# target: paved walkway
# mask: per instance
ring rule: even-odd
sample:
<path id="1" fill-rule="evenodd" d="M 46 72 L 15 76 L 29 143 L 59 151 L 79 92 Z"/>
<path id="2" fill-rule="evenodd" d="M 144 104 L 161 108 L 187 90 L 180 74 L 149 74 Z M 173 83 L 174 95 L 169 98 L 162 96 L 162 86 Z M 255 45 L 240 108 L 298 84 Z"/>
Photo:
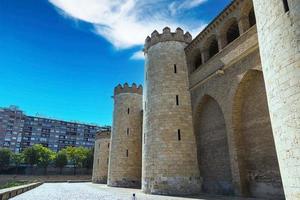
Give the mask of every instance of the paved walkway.
<path id="1" fill-rule="evenodd" d="M 191 200 L 195 199 L 216 200 L 243 200 L 240 198 L 226 197 L 212 197 L 190 198 L 172 197 L 166 196 L 154 195 L 150 195 L 142 193 L 141 190 L 136 189 L 118 188 L 108 187 L 102 184 L 82 183 L 46 183 L 36 188 L 11 199 L 16 200 L 132 200 L 132 194 L 135 193 L 137 197 L 137 200 Z"/>

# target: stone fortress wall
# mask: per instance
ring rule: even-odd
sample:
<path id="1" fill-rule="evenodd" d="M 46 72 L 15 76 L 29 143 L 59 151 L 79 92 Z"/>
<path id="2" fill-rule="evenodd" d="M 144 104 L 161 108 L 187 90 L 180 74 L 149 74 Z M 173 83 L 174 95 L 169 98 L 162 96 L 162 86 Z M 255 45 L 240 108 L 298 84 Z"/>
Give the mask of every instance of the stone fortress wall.
<path id="1" fill-rule="evenodd" d="M 93 167 L 92 182 L 97 183 L 107 183 L 108 169 L 109 157 L 109 153 L 110 139 L 111 135 L 110 131 L 98 131 L 96 135 L 95 141 L 94 152 L 94 160 Z"/>
<path id="2" fill-rule="evenodd" d="M 141 167 L 142 145 L 141 147 L 142 133 L 142 85 L 138 86 L 134 84 L 130 87 L 126 82 L 123 86 L 119 85 L 114 89 L 114 104 L 113 125 L 112 129 L 110 153 L 108 176 L 108 185 L 118 187 L 140 187 L 141 181 Z"/>
<path id="3" fill-rule="evenodd" d="M 189 74 L 189 82 L 193 112 L 194 129 L 197 142 L 198 159 L 200 174 L 203 179 L 202 190 L 209 193 L 220 194 L 236 194 L 246 196 L 279 199 L 283 198 L 282 186 L 267 102 L 266 92 L 260 59 L 255 17 L 252 2 L 248 0 L 241 1 L 235 0 L 209 26 L 192 41 L 186 49 Z M 215 149 L 215 145 L 220 147 Z"/>
<path id="4" fill-rule="evenodd" d="M 145 50 L 146 59 L 145 72 L 144 112 L 143 135 L 143 163 L 142 190 L 147 193 L 158 194 L 171 194 L 175 195 L 192 194 L 196 194 L 200 192 L 200 180 L 197 162 L 195 140 L 193 131 L 190 95 L 188 89 L 187 68 L 184 49 L 191 40 L 191 35 L 178 28 L 175 33 L 171 33 L 169 28 L 164 28 L 162 35 L 155 31 L 146 39 Z"/>
<path id="5" fill-rule="evenodd" d="M 179 28 L 173 33 L 167 26 L 160 35 L 156 30 L 145 40 L 145 85 L 143 97 L 143 140 L 141 141 L 143 149 L 142 164 L 142 190 L 147 193 L 156 194 L 189 195 L 202 192 L 207 193 L 273 199 L 300 199 L 299 164 L 300 157 L 299 142 L 299 135 L 300 81 L 300 46 L 300 2 L 296 0 L 252 0 L 233 0 L 193 41 L 190 35 Z M 123 128 L 127 126 L 114 122 L 114 126 Z M 115 104 L 115 112 L 120 106 Z"/>

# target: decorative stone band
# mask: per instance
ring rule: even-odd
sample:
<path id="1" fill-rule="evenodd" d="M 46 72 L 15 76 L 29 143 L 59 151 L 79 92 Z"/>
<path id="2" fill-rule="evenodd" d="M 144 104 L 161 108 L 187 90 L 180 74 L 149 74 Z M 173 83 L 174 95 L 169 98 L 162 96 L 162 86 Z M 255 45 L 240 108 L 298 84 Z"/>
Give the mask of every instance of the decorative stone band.
<path id="1" fill-rule="evenodd" d="M 114 88 L 114 96 L 115 96 L 122 93 L 136 93 L 142 95 L 142 85 L 137 86 L 134 82 L 131 87 L 127 84 L 129 83 L 125 83 L 123 86 L 120 84 Z"/>
<path id="2" fill-rule="evenodd" d="M 171 41 L 177 41 L 182 42 L 189 43 L 192 41 L 192 37 L 190 33 L 188 32 L 187 31 L 184 35 L 184 31 L 180 28 L 178 27 L 175 32 L 176 33 L 172 33 L 170 28 L 169 27 L 165 27 L 162 34 L 159 34 L 156 30 L 152 32 L 151 37 L 148 36 L 145 41 L 144 50 L 144 52 L 148 52 L 147 51 L 151 46 L 156 44 L 160 42 Z"/>
<path id="3" fill-rule="evenodd" d="M 96 140 L 101 139 L 109 139 L 110 137 L 111 132 L 109 131 L 98 131 L 96 134 L 96 138 L 95 136 Z"/>

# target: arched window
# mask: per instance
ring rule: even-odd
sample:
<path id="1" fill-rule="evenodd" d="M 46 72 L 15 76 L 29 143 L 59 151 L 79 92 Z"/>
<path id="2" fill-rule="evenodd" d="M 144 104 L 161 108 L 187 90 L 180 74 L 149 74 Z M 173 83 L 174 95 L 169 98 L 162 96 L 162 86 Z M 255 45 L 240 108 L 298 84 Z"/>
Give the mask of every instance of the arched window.
<path id="1" fill-rule="evenodd" d="M 218 41 L 214 38 L 211 42 L 209 48 L 209 58 L 213 57 L 215 55 L 219 52 L 218 43 Z"/>
<path id="2" fill-rule="evenodd" d="M 252 8 L 249 13 L 248 17 L 249 19 L 249 23 L 250 27 L 254 26 L 256 24 L 256 20 L 255 16 L 254 9 Z"/>
<path id="3" fill-rule="evenodd" d="M 200 51 L 198 54 L 197 53 L 194 59 L 194 70 L 198 69 L 202 64 L 202 59 Z"/>
<path id="4" fill-rule="evenodd" d="M 233 41 L 240 36 L 240 34 L 238 24 L 235 20 L 229 27 L 226 34 L 227 38 L 227 44 L 231 43 Z"/>

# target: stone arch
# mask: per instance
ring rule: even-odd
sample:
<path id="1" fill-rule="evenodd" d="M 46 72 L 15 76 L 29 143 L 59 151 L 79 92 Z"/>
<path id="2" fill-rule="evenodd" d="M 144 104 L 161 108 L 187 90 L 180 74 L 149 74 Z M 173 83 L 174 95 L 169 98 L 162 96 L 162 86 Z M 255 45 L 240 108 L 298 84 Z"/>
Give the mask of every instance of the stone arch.
<path id="1" fill-rule="evenodd" d="M 209 37 L 205 43 L 205 48 L 206 48 L 208 52 L 208 56 L 207 60 L 214 56 L 215 55 L 219 52 L 218 41 L 216 35 L 213 35 Z"/>
<path id="2" fill-rule="evenodd" d="M 202 192 L 209 193 L 227 195 L 233 194 L 233 188 L 231 171 L 230 160 L 227 137 L 226 126 L 224 116 L 220 106 L 216 100 L 212 97 L 206 94 L 201 100 L 197 107 L 194 119 L 195 129 L 195 135 L 197 146 L 197 153 L 200 175 L 203 179 L 202 188 Z"/>
<path id="3" fill-rule="evenodd" d="M 240 32 L 237 18 L 233 17 L 226 21 L 220 32 L 224 37 L 225 41 L 226 40 L 225 44 L 229 44 L 233 41 L 240 36 Z"/>
<path id="4" fill-rule="evenodd" d="M 239 156 L 238 161 L 243 163 L 239 163 L 240 169 L 242 176 L 241 178 L 244 183 L 244 187 L 243 190 L 246 191 L 246 195 L 253 197 L 264 198 L 281 199 L 283 195 L 282 185 L 274 142 L 270 120 L 264 81 L 262 72 L 258 70 L 250 70 L 245 73 L 237 88 L 234 98 L 233 111 L 233 122 L 234 132 L 238 145 L 236 146 Z"/>
<path id="5" fill-rule="evenodd" d="M 255 15 L 254 8 L 252 7 L 249 12 L 248 14 L 248 18 L 250 27 L 254 26 L 256 23 L 256 19 Z"/>
<path id="6" fill-rule="evenodd" d="M 255 16 L 254 9 L 252 1 L 245 1 L 242 6 L 241 9 L 240 14 L 241 12 L 241 17 L 240 17 L 242 20 L 244 32 L 245 31 L 247 30 L 256 24 L 256 20 Z"/>
<path id="7" fill-rule="evenodd" d="M 189 62 L 190 68 L 190 72 L 192 72 L 196 70 L 203 64 L 201 52 L 199 48 L 197 48 L 194 50 L 193 51 L 189 60 L 190 60 L 190 64 Z"/>

